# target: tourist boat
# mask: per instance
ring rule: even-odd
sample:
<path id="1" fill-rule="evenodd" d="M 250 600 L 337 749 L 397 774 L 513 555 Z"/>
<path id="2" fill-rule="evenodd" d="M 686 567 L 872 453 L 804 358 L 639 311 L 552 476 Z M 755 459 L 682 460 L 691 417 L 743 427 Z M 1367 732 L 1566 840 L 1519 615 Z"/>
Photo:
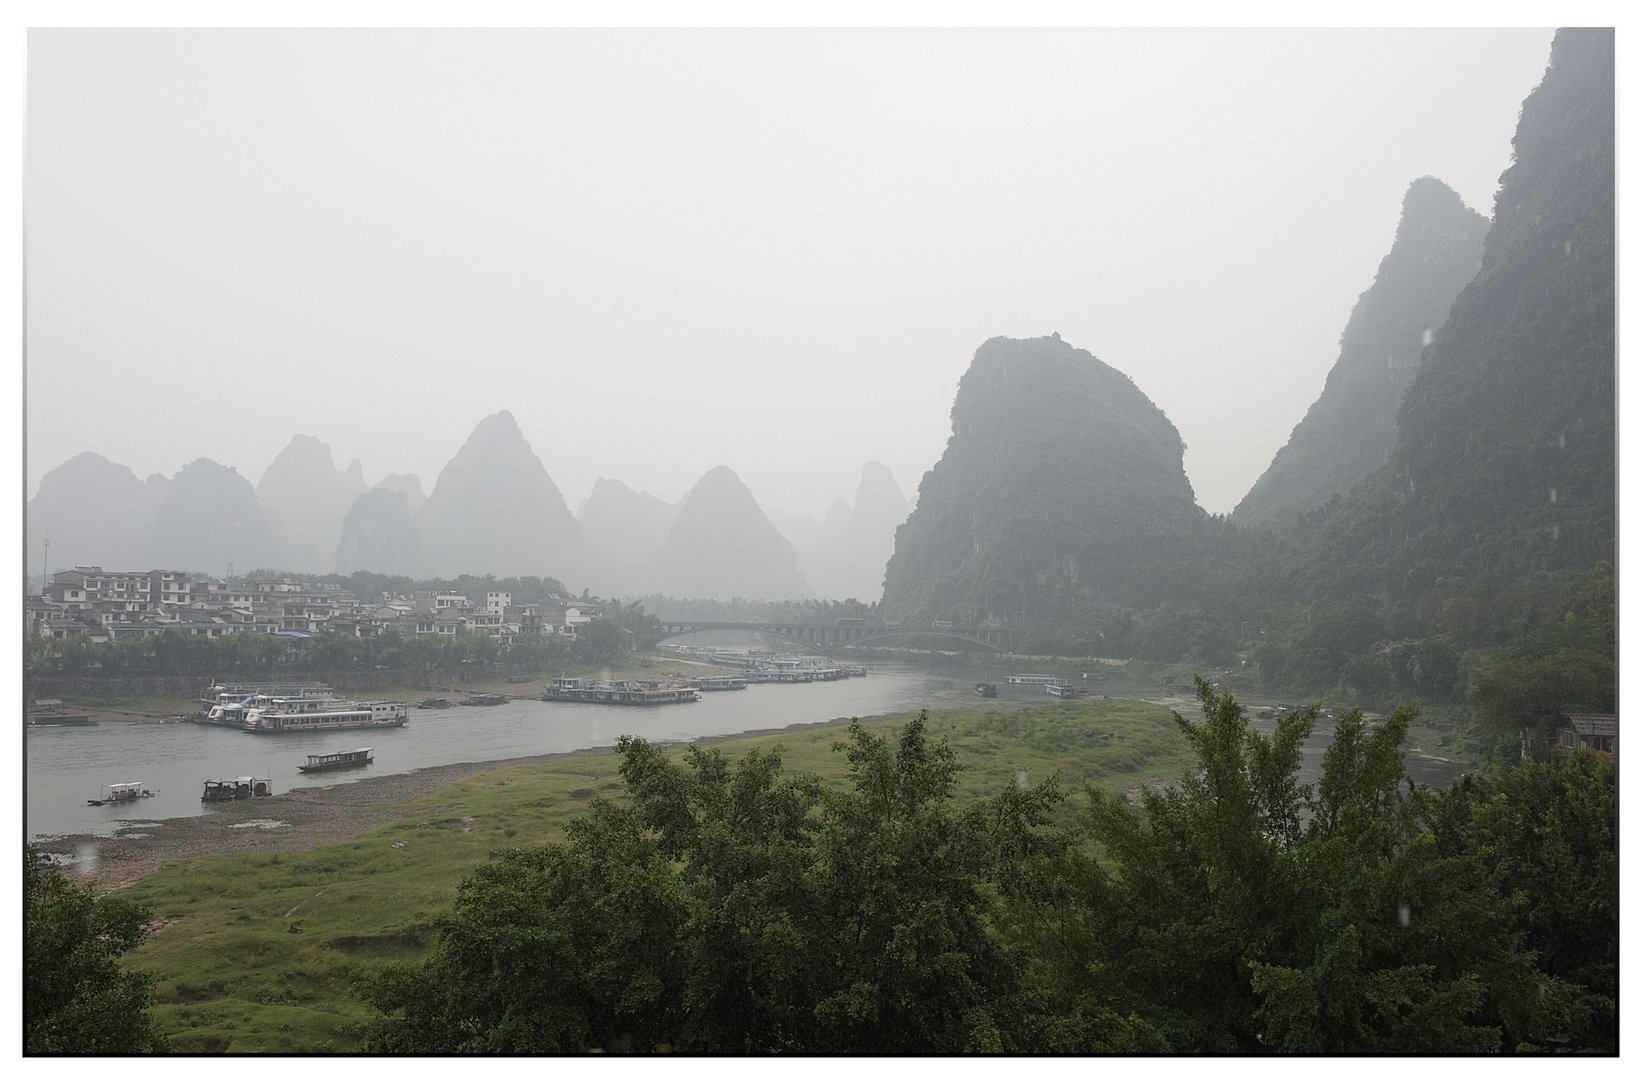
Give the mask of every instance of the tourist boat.
<path id="1" fill-rule="evenodd" d="M 995 684 L 987 683 L 977 683 L 974 689 L 975 693 L 984 698 L 995 698 L 997 695 L 997 688 Z"/>
<path id="2" fill-rule="evenodd" d="M 404 704 L 383 702 L 348 703 L 336 698 L 328 700 L 313 698 L 288 699 L 273 697 L 246 706 L 239 728 L 257 733 L 311 732 L 357 728 L 401 727 L 408 721 Z"/>
<path id="3" fill-rule="evenodd" d="M 256 778 L 248 776 L 227 780 L 209 780 L 205 782 L 201 802 L 236 801 L 269 796 L 273 794 L 271 787 L 271 778 Z"/>
<path id="4" fill-rule="evenodd" d="M 1030 684 L 1041 685 L 1058 684 L 1062 682 L 1058 677 L 1048 674 L 1017 674 L 1007 676 L 1007 682 L 1014 684 Z"/>
<path id="5" fill-rule="evenodd" d="M 1064 683 L 1051 683 L 1044 686 L 1046 694 L 1063 698 L 1072 698 L 1076 696 L 1077 690 L 1074 686 Z"/>
<path id="6" fill-rule="evenodd" d="M 352 751 L 329 754 L 308 755 L 307 764 L 297 766 L 298 770 L 305 773 L 364 766 L 373 763 L 372 748 L 366 747 Z"/>
<path id="7" fill-rule="evenodd" d="M 276 684 L 242 684 L 233 686 L 214 684 L 202 692 L 200 700 L 202 708 L 198 721 L 234 727 L 243 726 L 244 710 L 251 704 L 277 696 L 286 700 L 309 699 L 324 701 L 341 701 L 340 697 L 328 685 L 319 683 L 280 683 Z"/>
<path id="8" fill-rule="evenodd" d="M 117 783 L 104 786 L 101 798 L 87 800 L 88 805 L 97 806 L 130 802 L 141 798 L 154 797 L 158 792 L 145 789 L 140 782 Z"/>
<path id="9" fill-rule="evenodd" d="M 734 676 L 710 676 L 688 680 L 688 685 L 697 690 L 705 692 L 716 691 L 741 690 L 746 689 L 748 684 L 745 678 Z"/>
<path id="10" fill-rule="evenodd" d="M 565 677 L 553 680 L 544 690 L 544 700 L 624 705 L 650 706 L 698 701 L 701 697 L 693 686 L 628 681 L 624 680 L 608 681 Z"/>

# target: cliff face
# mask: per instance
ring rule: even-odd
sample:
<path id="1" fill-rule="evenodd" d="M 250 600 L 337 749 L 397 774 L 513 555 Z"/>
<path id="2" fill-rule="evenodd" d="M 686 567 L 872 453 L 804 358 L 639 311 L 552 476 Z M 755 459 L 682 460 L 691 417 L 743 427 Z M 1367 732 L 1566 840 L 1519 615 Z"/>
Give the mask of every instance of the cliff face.
<path id="1" fill-rule="evenodd" d="M 1560 30 L 1545 78 L 1524 103 L 1513 143 L 1516 161 L 1502 176 L 1480 270 L 1458 297 L 1401 401 L 1396 448 L 1389 465 L 1303 526 L 1292 545 L 1274 549 L 1267 562 L 1270 580 L 1299 595 L 1407 596 L 1432 587 L 1439 578 L 1490 573 L 1505 578 L 1580 570 L 1615 556 L 1614 41 L 1613 30 Z"/>
<path id="2" fill-rule="evenodd" d="M 1182 467 L 1184 446 L 1174 425 L 1124 374 L 1056 337 L 1022 340 L 995 338 L 982 345 L 960 383 L 952 411 L 953 431 L 941 460 L 923 479 L 916 508 L 898 532 L 886 575 L 885 602 L 891 613 L 910 620 L 935 617 L 969 620 L 1061 617 L 1092 601 L 1134 601 L 1164 595 L 1183 584 L 1178 564 L 1199 550 L 1207 524 Z"/>
<path id="3" fill-rule="evenodd" d="M 889 469 L 878 462 L 867 462 L 852 505 L 839 500 L 828 513 L 823 536 L 812 550 L 800 552 L 798 560 L 799 569 L 821 597 L 831 599 L 854 598 L 870 604 L 882 597 L 885 567 L 894 550 L 896 529 L 906 520 L 910 507 Z"/>
<path id="4" fill-rule="evenodd" d="M 677 598 L 736 599 L 803 599 L 815 595 L 797 569 L 795 553 L 758 506 L 750 491 L 729 468 L 720 466 L 708 472 L 681 501 L 664 547 L 642 565 L 637 574 L 647 592 L 660 592 Z"/>
<path id="5" fill-rule="evenodd" d="M 1394 244 L 1380 265 L 1373 285 L 1360 296 L 1342 336 L 1340 354 L 1329 375 L 1323 392 L 1232 515 L 1234 524 L 1288 528 L 1299 515 L 1323 504 L 1386 464 L 1396 444 L 1398 406 L 1419 365 L 1426 344 L 1443 325 L 1455 298 L 1477 272 L 1489 226 L 1487 219 L 1464 206 L 1458 195 L 1437 180 L 1426 176 L 1408 187 Z"/>
<path id="6" fill-rule="evenodd" d="M 579 580 L 584 570 L 583 537 L 561 494 L 508 412 L 504 410 L 481 421 L 461 448 L 442 471 L 427 502 L 416 515 L 425 572 L 435 577 L 474 574 L 553 576 L 568 581 Z"/>

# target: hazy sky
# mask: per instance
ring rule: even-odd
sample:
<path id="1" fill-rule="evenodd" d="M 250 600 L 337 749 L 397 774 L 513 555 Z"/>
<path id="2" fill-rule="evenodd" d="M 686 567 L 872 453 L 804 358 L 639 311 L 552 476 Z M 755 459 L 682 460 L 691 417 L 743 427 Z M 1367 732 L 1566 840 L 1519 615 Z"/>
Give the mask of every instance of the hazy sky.
<path id="1" fill-rule="evenodd" d="M 31 31 L 25 148 L 29 486 L 72 455 L 91 449 L 146 475 L 210 456 L 255 481 L 295 432 L 329 442 L 339 467 L 360 456 L 367 480 L 414 471 L 427 489 L 482 416 L 509 408 L 574 510 L 601 475 L 674 501 L 715 464 L 734 468 L 765 506 L 820 516 L 835 496 L 851 496 L 864 460 L 884 461 L 910 497 L 945 445 L 956 382 L 985 338 L 1055 333 L 1130 375 L 1180 429 L 1199 503 L 1217 513 L 1234 507 L 1320 391 L 1351 307 L 1390 245 L 1407 183 L 1434 174 L 1488 215 L 1522 99 L 1544 74 L 1551 30 L 597 31 L 136 31 Z"/>

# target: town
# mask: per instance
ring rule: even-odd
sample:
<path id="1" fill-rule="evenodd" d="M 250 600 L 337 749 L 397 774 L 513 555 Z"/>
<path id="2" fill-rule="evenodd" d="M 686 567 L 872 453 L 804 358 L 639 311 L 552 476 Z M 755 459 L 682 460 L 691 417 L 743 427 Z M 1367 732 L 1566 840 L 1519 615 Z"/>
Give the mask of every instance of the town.
<path id="1" fill-rule="evenodd" d="M 577 628 L 604 616 L 599 608 L 551 593 L 541 602 L 515 604 L 509 591 L 487 591 L 482 599 L 453 591 L 416 590 L 409 596 L 385 594 L 365 599 L 336 584 L 303 582 L 287 578 L 229 581 L 177 570 L 109 571 L 98 565 L 81 565 L 55 574 L 41 596 L 25 598 L 26 626 L 32 635 L 59 639 L 80 634 L 93 644 L 173 631 L 214 639 L 240 633 L 269 634 L 288 639 L 293 657 L 301 657 L 310 638 L 324 630 L 362 639 L 392 633 L 408 638 L 477 632 L 491 636 L 500 647 L 509 647 L 527 635 L 563 635 L 574 639 Z"/>

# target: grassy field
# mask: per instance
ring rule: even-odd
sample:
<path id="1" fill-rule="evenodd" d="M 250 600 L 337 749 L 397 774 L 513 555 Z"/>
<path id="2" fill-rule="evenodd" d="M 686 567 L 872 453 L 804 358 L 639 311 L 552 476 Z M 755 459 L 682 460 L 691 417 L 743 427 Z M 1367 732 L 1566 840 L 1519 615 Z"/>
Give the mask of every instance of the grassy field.
<path id="1" fill-rule="evenodd" d="M 156 1022 L 178 1051 L 324 1052 L 353 1050 L 370 1011 L 349 989 L 361 975 L 384 964 L 420 960 L 432 948 L 434 920 L 451 910 L 460 879 L 497 850 L 558 840 L 565 822 L 598 796 L 621 798 L 617 758 L 606 752 L 562 756 L 544 764 L 502 766 L 467 778 L 395 809 L 404 816 L 395 824 L 299 854 L 215 856 L 172 863 L 121 891 L 122 896 L 151 908 L 162 927 L 126 959 L 130 967 L 158 976 Z M 931 734 L 949 738 L 962 764 L 960 798 L 992 794 L 1024 772 L 1032 783 L 1058 770 L 1073 794 L 1089 783 L 1117 792 L 1176 777 L 1190 762 L 1190 754 L 1167 709 L 1143 702 L 1094 698 L 1020 707 L 994 701 L 931 715 Z M 845 725 L 834 723 L 710 742 L 734 759 L 753 747 L 784 746 L 788 770 L 814 773 L 833 783 L 845 783 L 845 762 L 831 747 L 845 735 Z M 905 722 L 909 714 L 864 720 L 869 729 L 885 732 Z"/>

